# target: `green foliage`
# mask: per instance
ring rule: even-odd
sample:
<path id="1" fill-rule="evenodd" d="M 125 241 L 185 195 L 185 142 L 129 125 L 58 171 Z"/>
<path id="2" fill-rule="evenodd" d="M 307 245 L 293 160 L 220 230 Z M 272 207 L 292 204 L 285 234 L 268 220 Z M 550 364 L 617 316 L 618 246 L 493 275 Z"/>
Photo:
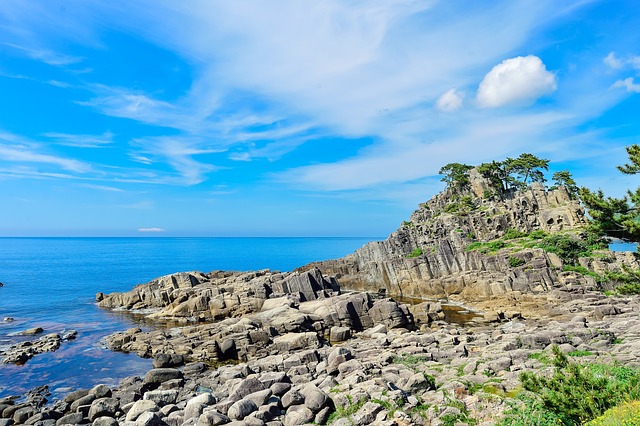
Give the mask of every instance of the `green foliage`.
<path id="1" fill-rule="evenodd" d="M 469 181 L 468 172 L 474 167 L 469 165 L 458 163 L 449 163 L 441 168 L 438 173 L 443 176 L 441 180 L 446 183 L 447 188 L 459 194 L 469 187 Z"/>
<path id="2" fill-rule="evenodd" d="M 532 182 L 544 182 L 545 180 L 542 170 L 548 170 L 549 160 L 540 158 L 528 153 L 524 153 L 515 159 L 509 158 L 501 162 L 493 161 L 490 163 L 484 163 L 478 166 L 478 172 L 483 176 L 490 181 L 493 187 L 501 192 L 505 192 L 511 188 L 522 189 Z"/>
<path id="3" fill-rule="evenodd" d="M 415 223 L 414 225 L 411 221 L 403 221 L 402 223 L 402 227 L 403 226 L 410 228 L 414 228 L 415 227 Z"/>
<path id="4" fill-rule="evenodd" d="M 414 258 L 423 255 L 423 251 L 421 247 L 420 249 L 419 247 L 415 249 L 405 257 L 409 258 Z"/>
<path id="5" fill-rule="evenodd" d="M 568 354 L 566 355 L 573 357 L 584 357 L 594 355 L 594 353 L 589 351 L 583 350 L 573 350 L 575 351 L 568 352 Z"/>
<path id="6" fill-rule="evenodd" d="M 505 230 L 505 232 L 503 238 L 507 240 L 519 238 L 526 236 L 527 234 L 523 232 L 517 230 L 513 228 L 509 228 Z"/>
<path id="7" fill-rule="evenodd" d="M 528 153 L 523 153 L 518 158 L 511 160 L 510 166 L 515 174 L 522 180 L 518 182 L 523 186 L 527 186 L 527 179 L 530 182 L 544 182 L 545 180 L 542 170 L 548 170 L 549 160 L 540 158 Z"/>
<path id="8" fill-rule="evenodd" d="M 540 362 L 545 365 L 550 365 L 552 361 L 551 360 L 547 354 L 547 353 L 540 351 L 542 352 L 533 352 L 528 354 L 528 359 L 534 359 Z"/>
<path id="9" fill-rule="evenodd" d="M 571 198 L 575 198 L 578 194 L 579 190 L 576 183 L 571 174 L 568 170 L 562 170 L 564 171 L 559 171 L 553 174 L 552 178 L 555 184 L 549 189 L 553 190 L 561 186 L 565 187 Z"/>
<path id="10" fill-rule="evenodd" d="M 344 407 L 337 406 L 335 411 L 329 415 L 328 419 L 326 424 L 329 425 L 340 418 L 349 417 L 356 413 L 368 400 L 367 398 L 360 399 L 357 403 L 353 403 L 351 396 L 347 394 L 347 399 L 349 400 L 349 404 Z"/>
<path id="11" fill-rule="evenodd" d="M 480 248 L 484 247 L 485 244 L 482 242 L 473 242 L 468 245 L 467 246 L 465 250 L 467 251 L 471 251 L 480 249 Z"/>
<path id="12" fill-rule="evenodd" d="M 511 268 L 515 268 L 523 265 L 526 263 L 525 260 L 522 259 L 517 257 L 511 256 L 509 258 L 509 264 Z"/>
<path id="13" fill-rule="evenodd" d="M 640 401 L 631 401 L 610 409 L 606 411 L 603 415 L 585 424 L 585 426 L 640 426 Z"/>
<path id="14" fill-rule="evenodd" d="M 414 369 L 419 364 L 425 363 L 431 359 L 425 356 L 408 354 L 406 353 L 400 356 L 394 356 L 392 359 L 392 363 L 396 364 L 400 364 L 408 367 Z"/>
<path id="15" fill-rule="evenodd" d="M 579 190 L 581 199 L 591 219 L 590 225 L 594 231 L 600 234 L 632 241 L 640 241 L 640 187 L 633 190 L 628 190 L 626 195 L 622 198 L 606 197 L 602 190 L 592 191 L 584 187 Z M 630 163 L 617 167 L 620 171 L 626 174 L 640 174 L 640 146 L 635 144 L 626 148 Z"/>
<path id="16" fill-rule="evenodd" d="M 551 234 L 541 239 L 535 246 L 541 248 L 546 251 L 557 254 L 565 263 L 574 264 L 576 263 L 579 257 L 587 257 L 591 255 L 592 250 L 600 248 L 600 246 L 591 244 L 588 240 L 583 239 L 573 235 L 561 234 Z"/>
<path id="17" fill-rule="evenodd" d="M 640 395 L 640 370 L 618 365 L 588 364 L 582 365 L 570 362 L 567 356 L 561 352 L 558 347 L 554 345 L 553 350 L 554 359 L 552 361 L 555 368 L 551 377 L 540 376 L 533 373 L 522 373 L 520 377 L 523 387 L 533 395 L 533 400 L 524 401 L 524 406 L 520 406 L 520 412 L 537 410 L 539 417 L 560 420 L 565 425 L 578 425 L 595 418 L 611 408 L 629 399 L 638 399 Z M 503 425 L 516 425 L 520 423 L 499 423 Z"/>
<path id="18" fill-rule="evenodd" d="M 533 394 L 528 392 L 522 392 L 517 396 L 517 400 L 510 403 L 511 408 L 505 412 L 505 417 L 496 424 L 499 426 L 554 426 L 563 425 L 562 420 L 559 416 L 546 408 L 541 400 Z"/>
<path id="19" fill-rule="evenodd" d="M 547 233 L 543 230 L 537 229 L 539 230 L 535 230 L 529 233 L 528 237 L 533 240 L 537 240 L 545 238 L 547 235 Z"/>
<path id="20" fill-rule="evenodd" d="M 507 247 L 507 243 L 501 240 L 495 240 L 497 241 L 493 241 L 486 243 L 486 245 L 487 249 L 491 252 L 496 252 L 501 249 Z"/>
<path id="21" fill-rule="evenodd" d="M 447 205 L 444 210 L 447 213 L 452 213 L 464 215 L 469 213 L 477 209 L 477 206 L 474 200 L 471 196 L 461 196 L 458 200 Z"/>

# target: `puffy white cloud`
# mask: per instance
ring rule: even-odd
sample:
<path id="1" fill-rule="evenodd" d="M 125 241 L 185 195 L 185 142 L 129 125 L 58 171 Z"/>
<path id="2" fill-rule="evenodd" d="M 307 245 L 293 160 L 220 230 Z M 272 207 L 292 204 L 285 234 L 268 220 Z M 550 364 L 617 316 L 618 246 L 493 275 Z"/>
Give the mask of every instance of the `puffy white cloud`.
<path id="1" fill-rule="evenodd" d="M 640 84 L 635 84 L 633 78 L 630 77 L 623 80 L 619 80 L 614 83 L 613 87 L 616 88 L 624 88 L 629 92 L 640 93 Z"/>
<path id="2" fill-rule="evenodd" d="M 478 88 L 477 99 L 480 106 L 490 108 L 516 104 L 528 104 L 547 94 L 554 92 L 557 88 L 557 79 L 555 75 L 547 70 L 541 59 L 532 55 L 524 57 L 521 56 L 505 60 L 493 67 L 491 71 L 485 76 Z"/>
<path id="3" fill-rule="evenodd" d="M 608 66 L 613 69 L 621 69 L 624 65 L 623 61 L 619 60 L 616 56 L 614 52 L 612 50 L 603 60 L 603 62 Z"/>
<path id="4" fill-rule="evenodd" d="M 436 108 L 441 111 L 446 112 L 452 112 L 458 109 L 462 106 L 464 95 L 464 93 L 460 92 L 457 89 L 453 88 L 448 90 L 439 97 L 436 103 Z"/>

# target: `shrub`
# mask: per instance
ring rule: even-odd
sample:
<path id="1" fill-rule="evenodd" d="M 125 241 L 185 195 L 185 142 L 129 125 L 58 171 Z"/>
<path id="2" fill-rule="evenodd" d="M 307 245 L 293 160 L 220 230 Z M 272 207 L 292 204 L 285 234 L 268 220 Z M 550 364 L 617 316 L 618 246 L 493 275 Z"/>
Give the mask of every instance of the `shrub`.
<path id="1" fill-rule="evenodd" d="M 589 256 L 591 253 L 591 248 L 586 241 L 582 240 L 577 237 L 563 234 L 552 234 L 541 239 L 537 246 L 548 252 L 557 254 L 565 263 L 574 264 L 576 263 L 579 257 Z"/>
<path id="2" fill-rule="evenodd" d="M 414 249 L 412 252 L 407 255 L 407 258 L 414 258 L 422 255 L 423 254 L 423 250 L 422 249 L 418 247 L 419 248 Z"/>
<path id="3" fill-rule="evenodd" d="M 517 257 L 511 256 L 509 258 L 509 263 L 510 267 L 514 268 L 517 267 L 524 265 L 526 263 L 525 260 L 522 259 Z"/>
<path id="4" fill-rule="evenodd" d="M 629 399 L 640 399 L 640 370 L 618 365 L 589 364 L 583 365 L 570 362 L 567 356 L 561 352 L 558 347 L 554 345 L 553 350 L 555 370 L 551 377 L 545 377 L 526 372 L 521 374 L 520 379 L 524 389 L 532 393 L 536 399 L 528 408 L 526 402 L 523 410 L 529 410 L 541 404 L 551 417 L 556 416 L 564 425 L 579 425 L 599 416 L 609 409 Z M 503 423 L 509 425 L 518 423 Z"/>
<path id="5" fill-rule="evenodd" d="M 505 232 L 503 237 L 505 238 L 503 239 L 509 240 L 523 237 L 527 235 L 526 233 L 517 230 L 513 228 L 508 228 Z"/>

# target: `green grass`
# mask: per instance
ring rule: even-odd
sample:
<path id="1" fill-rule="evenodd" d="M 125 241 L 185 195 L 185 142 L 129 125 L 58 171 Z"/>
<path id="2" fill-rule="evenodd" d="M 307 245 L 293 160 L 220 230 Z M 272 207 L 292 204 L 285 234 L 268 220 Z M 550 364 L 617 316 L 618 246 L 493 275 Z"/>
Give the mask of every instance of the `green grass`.
<path id="1" fill-rule="evenodd" d="M 513 268 L 521 266 L 525 264 L 526 263 L 525 260 L 522 259 L 517 257 L 511 256 L 509 258 L 509 264 L 511 268 Z"/>
<path id="2" fill-rule="evenodd" d="M 594 355 L 594 353 L 590 351 L 582 350 L 574 350 L 576 351 L 571 351 L 566 355 L 573 357 L 584 357 Z"/>
<path id="3" fill-rule="evenodd" d="M 340 418 L 349 417 L 356 413 L 368 400 L 367 398 L 360 399 L 357 403 L 353 403 L 350 395 L 347 395 L 347 399 L 349 400 L 349 404 L 347 406 L 343 407 L 338 406 L 334 412 L 330 414 L 327 420 L 327 425 L 329 425 Z"/>
<path id="4" fill-rule="evenodd" d="M 405 257 L 410 258 L 414 258 L 423 255 L 423 251 L 422 248 L 416 248 L 410 253 Z"/>
<path id="5" fill-rule="evenodd" d="M 640 426 L 640 401 L 631 401 L 607 410 L 604 414 L 592 420 L 584 425 L 586 426 Z"/>

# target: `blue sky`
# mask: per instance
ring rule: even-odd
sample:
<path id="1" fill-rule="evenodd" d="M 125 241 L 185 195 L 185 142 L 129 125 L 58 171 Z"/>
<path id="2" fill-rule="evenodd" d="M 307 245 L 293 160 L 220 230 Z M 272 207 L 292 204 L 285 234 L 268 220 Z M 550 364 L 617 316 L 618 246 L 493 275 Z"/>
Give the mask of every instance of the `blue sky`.
<path id="1" fill-rule="evenodd" d="M 614 166 L 625 161 L 624 146 L 640 142 L 640 6 L 634 1 L 448 1 L 424 0 L 352 1 L 254 0 L 231 1 L 2 0 L 0 12 L 0 235 L 317 236 L 386 236 L 419 205 L 443 188 L 437 170 L 449 162 L 479 163 L 529 152 L 551 159 L 551 172 L 570 168 L 579 184 L 620 195 L 627 186 L 638 186 L 637 178 L 620 175 Z"/>

